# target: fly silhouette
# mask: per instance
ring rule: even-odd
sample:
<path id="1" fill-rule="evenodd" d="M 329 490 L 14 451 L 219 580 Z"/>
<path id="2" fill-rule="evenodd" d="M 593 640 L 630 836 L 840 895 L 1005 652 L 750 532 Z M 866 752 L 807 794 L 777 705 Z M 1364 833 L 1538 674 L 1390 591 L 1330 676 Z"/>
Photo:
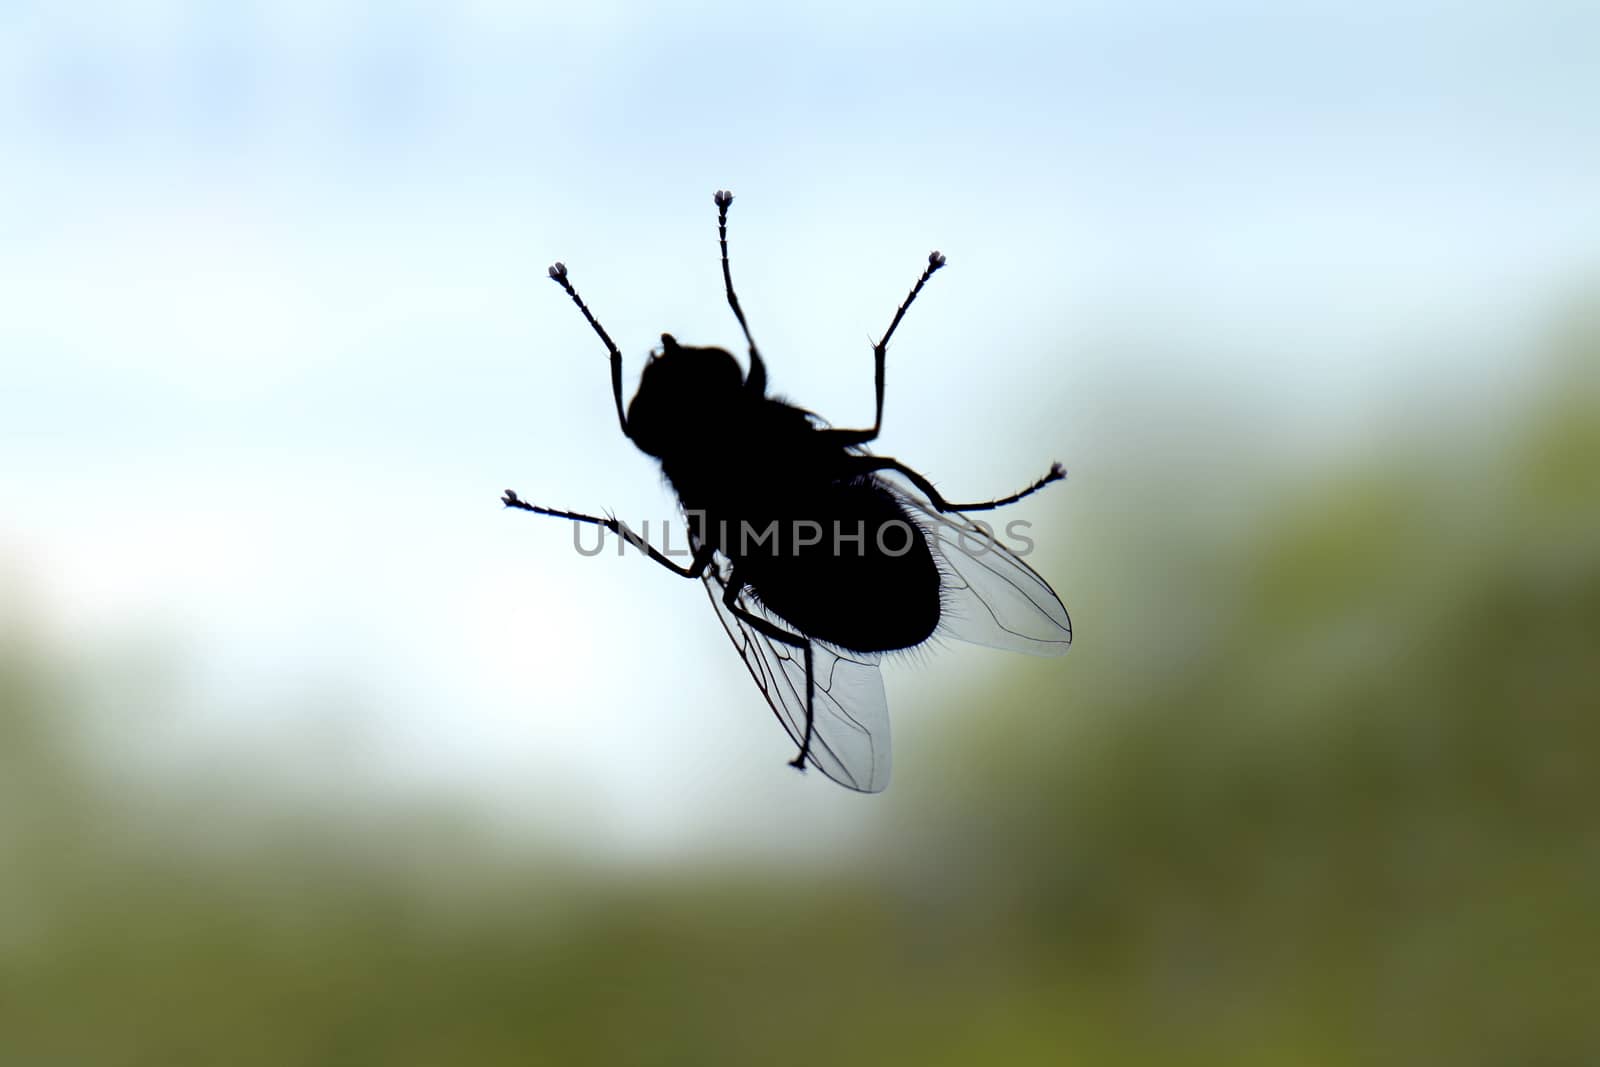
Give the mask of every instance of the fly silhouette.
<path id="1" fill-rule="evenodd" d="M 969 514 L 1010 505 L 1065 477 L 1060 463 L 1024 490 L 980 503 L 951 503 L 921 474 L 897 459 L 868 452 L 882 425 L 887 345 L 904 316 L 945 258 L 936 250 L 874 348 L 875 420 L 869 429 L 832 428 L 811 412 L 768 394 L 766 369 L 734 290 L 728 256 L 727 217 L 733 194 L 715 193 L 725 295 L 748 344 L 748 371 L 724 348 L 681 345 L 668 333 L 650 355 L 633 398 L 624 408 L 621 352 L 572 285 L 567 268 L 559 261 L 548 269 L 607 349 L 619 428 L 639 449 L 658 460 L 686 515 L 691 553 L 687 566 L 672 560 L 616 519 L 542 507 L 505 491 L 505 506 L 606 528 L 673 573 L 702 581 L 722 625 L 765 698 L 799 750 L 790 765 L 814 768 L 847 788 L 864 792 L 883 791 L 890 776 L 890 726 L 879 664 L 885 653 L 916 648 L 939 636 L 1039 655 L 1065 654 L 1073 636 L 1068 612 L 1046 582 Z"/>

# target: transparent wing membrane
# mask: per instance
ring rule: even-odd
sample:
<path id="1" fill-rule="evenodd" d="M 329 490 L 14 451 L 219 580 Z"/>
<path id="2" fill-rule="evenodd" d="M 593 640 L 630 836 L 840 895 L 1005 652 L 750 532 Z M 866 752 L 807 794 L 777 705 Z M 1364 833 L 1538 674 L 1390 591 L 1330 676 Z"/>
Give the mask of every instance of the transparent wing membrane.
<path id="1" fill-rule="evenodd" d="M 845 652 L 811 641 L 814 679 L 813 726 L 807 763 L 840 785 L 862 792 L 879 792 L 887 787 L 890 775 L 890 730 L 887 704 L 879 668 L 879 655 Z M 751 628 L 723 604 L 730 566 L 721 560 L 706 572 L 703 582 L 721 623 L 769 705 L 797 747 L 803 743 L 806 720 L 806 682 L 803 650 L 775 641 Z M 744 590 L 737 599 L 741 607 L 786 629 L 791 629 L 783 620 L 767 612 Z"/>
<path id="2" fill-rule="evenodd" d="M 942 571 L 942 613 L 938 633 L 975 644 L 1038 655 L 1064 655 L 1073 638 L 1070 618 L 1064 606 L 1045 580 L 995 538 L 991 531 L 963 513 L 939 513 L 915 491 L 888 477 L 881 480 L 895 494 L 927 534 Z"/>

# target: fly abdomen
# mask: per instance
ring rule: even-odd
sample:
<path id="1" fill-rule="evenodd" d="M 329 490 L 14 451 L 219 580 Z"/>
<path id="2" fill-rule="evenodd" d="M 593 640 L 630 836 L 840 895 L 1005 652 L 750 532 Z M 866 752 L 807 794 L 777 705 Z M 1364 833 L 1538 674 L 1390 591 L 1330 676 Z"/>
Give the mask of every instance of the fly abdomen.
<path id="1" fill-rule="evenodd" d="M 903 649 L 922 643 L 933 633 L 940 620 L 940 573 L 921 527 L 910 519 L 893 497 L 869 479 L 854 483 L 829 483 L 825 490 L 804 496 L 785 507 L 759 508 L 762 514 L 744 519 L 713 542 L 734 562 L 737 575 L 766 607 L 804 634 L 850 651 L 871 652 Z"/>

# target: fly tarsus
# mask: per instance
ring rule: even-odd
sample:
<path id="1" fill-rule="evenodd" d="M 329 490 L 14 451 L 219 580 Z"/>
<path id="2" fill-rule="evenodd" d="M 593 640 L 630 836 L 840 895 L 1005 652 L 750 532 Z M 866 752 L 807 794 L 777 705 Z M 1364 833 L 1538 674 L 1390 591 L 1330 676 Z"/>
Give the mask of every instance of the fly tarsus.
<path id="1" fill-rule="evenodd" d="M 947 513 L 991 510 L 1017 502 L 1066 477 L 1066 469 L 1058 462 L 1053 462 L 1048 473 L 1024 489 L 1004 497 L 988 501 L 972 503 L 949 503 L 925 476 L 894 458 L 868 455 L 855 457 L 851 466 L 853 472 L 864 474 L 884 470 L 892 470 L 905 477 L 923 494 L 936 511 Z"/>
<path id="2" fill-rule="evenodd" d="M 803 771 L 809 758 L 814 729 L 815 686 L 813 644 L 805 635 L 788 631 L 750 611 L 741 603 L 740 594 L 745 585 L 735 570 L 724 589 L 722 601 L 732 614 L 759 633 L 771 639 L 802 650 L 805 684 L 805 718 L 799 752 L 789 765 Z"/>

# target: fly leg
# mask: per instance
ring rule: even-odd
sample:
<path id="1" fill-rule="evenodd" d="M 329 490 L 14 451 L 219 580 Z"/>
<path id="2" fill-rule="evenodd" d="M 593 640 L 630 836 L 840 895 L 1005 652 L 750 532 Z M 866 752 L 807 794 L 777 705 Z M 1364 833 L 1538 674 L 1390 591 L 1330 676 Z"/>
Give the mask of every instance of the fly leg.
<path id="1" fill-rule="evenodd" d="M 803 770 L 807 759 L 813 734 L 814 677 L 813 666 L 813 649 L 811 641 L 803 636 L 783 629 L 744 608 L 737 599 L 744 586 L 736 572 L 728 580 L 723 596 L 723 603 L 734 615 L 760 633 L 775 641 L 801 649 L 803 655 L 806 689 L 806 715 L 800 751 L 788 765 Z"/>
<path id="2" fill-rule="evenodd" d="M 808 757 L 813 731 L 814 681 L 812 644 L 809 639 L 781 628 L 744 608 L 736 601 L 745 584 L 734 575 L 728 582 L 723 597 L 724 604 L 735 616 L 769 639 L 800 649 L 802 653 L 806 680 L 806 717 L 799 754 L 789 764 L 802 770 Z M 515 491 L 507 489 L 502 498 L 503 505 L 542 515 L 596 525 L 610 531 L 646 553 L 651 559 L 686 579 L 702 577 L 713 558 L 714 549 L 705 543 L 698 547 L 689 566 L 680 566 L 654 548 L 618 520 L 538 506 L 522 500 Z"/>
<path id="3" fill-rule="evenodd" d="M 953 504 L 945 501 L 927 478 L 894 458 L 873 456 L 858 456 L 851 459 L 848 469 L 854 474 L 863 474 L 881 470 L 892 470 L 907 478 L 939 512 L 963 512 L 991 510 L 1014 503 L 1038 491 L 1047 485 L 1066 477 L 1066 472 L 1060 463 L 1053 463 L 1047 474 L 1023 490 L 995 500 L 969 504 Z"/>
<path id="4" fill-rule="evenodd" d="M 894 316 L 890 326 L 882 338 L 874 346 L 875 382 L 875 420 L 873 426 L 866 430 L 826 430 L 821 433 L 832 443 L 844 446 L 854 446 L 873 441 L 878 435 L 881 427 L 885 388 L 886 349 L 889 341 L 905 314 L 932 274 L 945 265 L 946 259 L 939 251 L 932 251 L 928 257 L 928 265 Z"/>
<path id="5" fill-rule="evenodd" d="M 605 528 L 647 554 L 651 559 L 672 571 L 686 578 L 700 578 L 711 562 L 714 549 L 708 545 L 702 545 L 696 549 L 690 565 L 686 567 L 676 564 L 645 541 L 625 525 L 613 518 L 604 518 L 542 507 L 524 501 L 512 490 L 506 490 L 501 502 L 508 508 L 516 508 L 542 515 L 587 523 Z"/>
<path id="6" fill-rule="evenodd" d="M 727 301 L 738 321 L 747 341 L 750 367 L 745 383 L 747 390 L 759 397 L 765 393 L 766 373 L 764 364 L 748 327 L 746 319 L 732 285 L 727 238 L 727 214 L 734 197 L 730 191 L 719 190 L 714 193 L 714 202 L 718 209 L 718 226 L 721 263 Z"/>
<path id="7" fill-rule="evenodd" d="M 630 436 L 623 405 L 621 379 L 622 357 L 618 348 L 583 301 L 568 279 L 568 271 L 563 263 L 557 262 L 548 269 L 548 276 L 562 287 L 575 303 L 593 329 L 605 345 L 609 352 L 612 388 L 619 424 L 625 436 Z"/>

